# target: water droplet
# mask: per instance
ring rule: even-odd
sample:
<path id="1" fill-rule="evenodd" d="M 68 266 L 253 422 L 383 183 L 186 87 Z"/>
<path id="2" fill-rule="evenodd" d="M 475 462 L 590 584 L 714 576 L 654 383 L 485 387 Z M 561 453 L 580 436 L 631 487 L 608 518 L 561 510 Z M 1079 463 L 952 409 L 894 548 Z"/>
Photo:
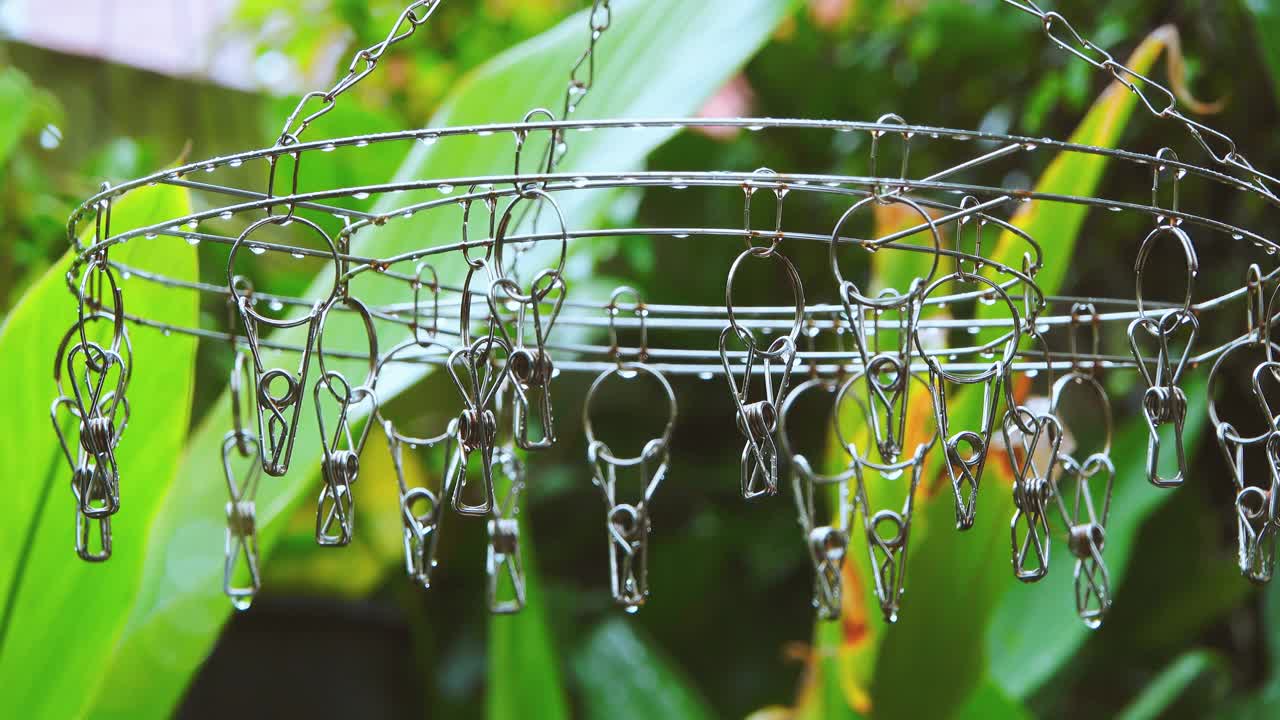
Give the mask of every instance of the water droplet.
<path id="1" fill-rule="evenodd" d="M 485 137 L 492 136 L 495 132 L 491 130 L 482 130 L 477 132 L 477 136 L 481 137 Z"/>
<path id="2" fill-rule="evenodd" d="M 638 605 L 631 604 L 624 607 L 625 612 L 633 615 L 637 613 L 639 609 Z"/>
<path id="3" fill-rule="evenodd" d="M 355 147 L 360 148 L 366 147 L 370 144 L 368 140 L 360 140 L 355 143 Z"/>
<path id="4" fill-rule="evenodd" d="M 269 309 L 273 311 L 277 312 L 283 309 L 284 305 L 280 300 L 276 299 L 272 299 L 268 304 Z"/>
<path id="5" fill-rule="evenodd" d="M 172 332 L 170 328 L 165 326 L 162 330 L 162 335 L 166 337 L 167 337 L 171 336 Z"/>
<path id="6" fill-rule="evenodd" d="M 42 149 L 49 150 L 57 149 L 61 145 L 62 139 L 62 132 L 56 125 L 48 124 L 41 131 L 39 137 L 39 143 Z"/>
<path id="7" fill-rule="evenodd" d="M 710 371 L 703 371 L 698 374 L 698 378 L 702 380 L 707 381 L 712 380 L 714 376 L 714 373 Z"/>
<path id="8" fill-rule="evenodd" d="M 1039 147 L 1033 143 L 1025 143 L 1023 147 L 1027 151 L 1034 151 Z"/>
<path id="9" fill-rule="evenodd" d="M 249 247 L 250 251 L 255 255 L 261 255 L 266 252 L 266 248 L 261 246 L 254 245 Z"/>
<path id="10" fill-rule="evenodd" d="M 969 335 L 976 335 L 980 332 L 980 328 L 977 326 L 968 326 L 966 329 Z"/>
<path id="11" fill-rule="evenodd" d="M 243 160 L 238 158 L 229 161 L 229 167 L 233 168 L 237 168 L 243 166 Z"/>
<path id="12" fill-rule="evenodd" d="M 1239 240 L 1243 240 L 1244 236 L 1242 234 L 1238 233 L 1234 233 L 1231 235 L 1231 239 L 1239 241 Z"/>
<path id="13" fill-rule="evenodd" d="M 678 239 L 685 239 L 691 236 L 687 233 L 677 233 L 673 236 Z"/>
<path id="14" fill-rule="evenodd" d="M 322 146 L 321 151 L 327 153 L 332 152 L 336 150 L 336 145 L 330 143 Z"/>
<path id="15" fill-rule="evenodd" d="M 438 186 L 438 191 L 443 195 L 448 195 L 453 193 L 454 189 L 453 185 L 447 184 L 442 184 Z"/>
<path id="16" fill-rule="evenodd" d="M 132 273 L 128 271 L 123 271 L 122 274 L 122 279 L 127 281 L 127 280 L 131 279 L 132 275 Z"/>
<path id="17" fill-rule="evenodd" d="M 752 125 L 747 127 L 748 130 L 752 132 L 758 132 L 764 129 L 764 126 L 760 125 Z"/>
<path id="18" fill-rule="evenodd" d="M 302 259 L 306 256 L 302 253 L 297 251 L 290 253 L 291 257 L 295 258 L 296 259 Z"/>
<path id="19" fill-rule="evenodd" d="M 1029 369 L 1023 374 L 1028 378 L 1036 378 L 1039 374 L 1039 370 L 1035 369 Z"/>
<path id="20" fill-rule="evenodd" d="M 430 146 L 435 144 L 438 140 L 438 136 L 431 134 L 420 137 L 420 141 L 423 145 Z"/>
<path id="21" fill-rule="evenodd" d="M 370 198 L 370 193 L 361 191 L 361 192 L 354 193 L 352 197 L 357 200 L 364 200 Z"/>
<path id="22" fill-rule="evenodd" d="M 186 240 L 188 244 L 194 246 L 198 245 L 201 241 L 199 237 L 193 236 L 187 236 Z"/>
<path id="23" fill-rule="evenodd" d="M 157 234 L 153 232 L 149 232 L 144 235 L 145 239 L 149 240 L 153 240 L 157 238 L 158 236 Z"/>
<path id="24" fill-rule="evenodd" d="M 230 220 L 234 215 L 233 211 L 227 210 L 219 214 L 219 218 L 223 220 Z"/>
<path id="25" fill-rule="evenodd" d="M 572 180 L 572 185 L 576 188 L 581 188 L 585 187 L 588 183 L 587 178 L 581 177 L 577 177 Z"/>

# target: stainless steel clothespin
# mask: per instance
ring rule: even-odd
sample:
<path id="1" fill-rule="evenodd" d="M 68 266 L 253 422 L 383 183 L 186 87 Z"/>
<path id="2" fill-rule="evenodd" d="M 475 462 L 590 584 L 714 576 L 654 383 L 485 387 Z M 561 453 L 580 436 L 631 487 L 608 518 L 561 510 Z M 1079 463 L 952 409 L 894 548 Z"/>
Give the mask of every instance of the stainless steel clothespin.
<path id="1" fill-rule="evenodd" d="M 911 331 L 917 351 L 929 367 L 929 386 L 939 432 L 943 442 L 944 456 L 955 498 L 957 529 L 964 530 L 971 528 L 976 520 L 976 503 L 982 476 L 989 450 L 1003 385 L 1008 382 L 1010 369 L 1018 351 L 1023 325 L 1018 308 L 1001 285 L 983 276 L 961 271 L 937 279 L 923 291 L 912 320 Z M 975 348 L 989 350 L 999 347 L 1000 352 L 984 370 L 966 374 L 947 370 L 922 338 L 920 331 L 920 314 L 926 300 L 945 284 L 963 284 L 981 286 L 981 292 L 1004 301 L 1010 312 L 1011 322 L 1004 334 Z M 947 397 L 948 385 L 982 385 L 982 414 L 975 429 L 954 429 Z"/>
<path id="2" fill-rule="evenodd" d="M 448 369 L 465 406 L 454 424 L 454 433 L 457 444 L 445 482 L 451 491 L 451 501 L 455 511 L 466 516 L 483 517 L 489 515 L 496 505 L 492 468 L 497 431 L 497 421 L 491 405 L 509 370 L 509 346 L 500 338 L 490 335 L 477 340 L 469 346 L 456 349 L 449 357 Z M 469 463 L 473 454 L 480 455 L 481 498 L 478 502 L 466 500 L 475 492 L 470 492 Z M 501 359 L 494 357 L 499 351 L 503 355 Z"/>
<path id="3" fill-rule="evenodd" d="M 1268 582 L 1274 571 L 1277 527 L 1277 498 L 1280 480 L 1280 438 L 1275 417 L 1271 412 L 1263 384 L 1275 367 L 1269 360 L 1274 350 L 1264 312 L 1262 271 L 1256 264 L 1250 266 L 1246 279 L 1246 335 L 1222 351 L 1212 366 L 1206 390 L 1208 413 L 1223 457 L 1227 464 L 1235 495 L 1239 568 L 1245 577 L 1256 583 Z M 1255 398 L 1259 404 L 1253 409 L 1265 419 L 1260 433 L 1246 435 L 1220 416 L 1215 390 L 1228 367 L 1240 367 L 1235 359 L 1246 354 L 1261 355 L 1263 359 L 1255 368 L 1252 379 Z M 1247 457 L 1260 452 L 1264 454 L 1270 470 L 1264 478 L 1250 478 L 1247 472 Z"/>
<path id="4" fill-rule="evenodd" d="M 925 288 L 937 274 L 941 251 L 941 234 L 932 216 L 913 200 L 902 195 L 899 188 L 891 191 L 878 187 L 876 195 L 859 201 L 846 210 L 833 229 L 829 246 L 830 264 L 858 355 L 867 396 L 869 423 L 874 433 L 874 445 L 882 463 L 896 463 L 904 449 L 911 374 L 913 325 Z M 891 246 L 902 237 L 925 232 L 933 249 L 931 267 L 926 275 L 914 279 L 907 289 L 885 288 L 872 295 L 865 294 L 855 283 L 845 278 L 838 261 L 839 247 L 858 247 L 869 253 Z M 844 229 L 860 211 L 869 210 L 876 204 L 898 205 L 919 216 L 921 222 L 917 228 L 875 239 L 846 238 L 842 234 Z"/>
<path id="5" fill-rule="evenodd" d="M 1159 224 L 1142 242 L 1135 263 L 1136 288 L 1135 295 L 1139 317 L 1130 324 L 1128 332 L 1132 354 L 1147 385 L 1141 406 L 1149 429 L 1147 471 L 1149 482 L 1158 487 L 1178 487 L 1184 482 L 1187 467 L 1183 439 L 1187 405 L 1185 393 L 1178 385 L 1199 332 L 1198 319 L 1192 307 L 1195 279 L 1198 272 L 1198 259 L 1190 237 L 1180 226 L 1181 221 L 1177 215 L 1178 183 L 1184 171 L 1175 169 L 1171 213 L 1157 217 Z M 1149 313 L 1144 304 L 1143 288 L 1146 277 L 1146 265 L 1157 242 L 1167 236 L 1176 242 L 1186 258 L 1186 289 L 1181 308 L 1157 314 Z M 1176 467 L 1173 474 L 1162 473 L 1160 466 L 1161 442 L 1159 431 L 1162 426 L 1172 426 L 1176 455 Z M 1153 170 L 1153 205 L 1159 208 L 1160 178 L 1170 168 L 1158 163 Z M 1171 349 L 1171 341 L 1184 332 L 1186 336 L 1181 354 Z M 1155 344 L 1154 363 L 1140 346 L 1151 342 Z M 1176 162 L 1177 158 L 1167 147 L 1156 154 L 1157 159 L 1170 158 Z"/>
<path id="6" fill-rule="evenodd" d="M 1089 628 L 1098 628 L 1112 601 L 1109 575 L 1103 555 L 1115 470 L 1110 457 L 1112 437 L 1112 419 L 1110 401 L 1104 386 L 1094 375 L 1074 370 L 1054 382 L 1050 413 L 1057 417 L 1065 433 L 1071 433 L 1072 425 L 1062 415 L 1062 399 L 1069 387 L 1086 389 L 1094 394 L 1099 411 L 1088 416 L 1088 422 L 1096 426 L 1101 421 L 1105 437 L 1101 449 L 1087 455 L 1082 462 L 1064 452 L 1059 454 L 1058 476 L 1054 481 L 1054 493 L 1062 520 L 1068 531 L 1068 549 L 1076 559 L 1074 574 L 1074 591 L 1077 613 Z M 1069 505 L 1066 497 L 1070 491 L 1066 486 L 1072 482 L 1075 488 Z M 1101 497 L 1101 511 L 1098 508 L 1097 496 Z"/>
<path id="7" fill-rule="evenodd" d="M 355 519 L 353 486 L 358 479 L 361 454 L 373 425 L 378 403 L 373 385 L 377 379 L 378 359 L 377 338 L 371 314 L 364 303 L 344 293 L 325 306 L 319 320 L 315 349 L 321 374 L 313 389 L 315 409 L 322 451 L 321 468 L 323 487 L 317 502 L 315 537 L 317 544 L 325 546 L 345 546 L 351 542 Z M 325 327 L 330 314 L 340 304 L 344 305 L 362 320 L 369 341 L 368 369 L 364 384 L 353 387 L 342 373 L 329 370 L 326 366 L 324 343 Z M 366 421 L 361 431 L 356 433 L 352 431 L 355 409 L 360 404 L 367 405 Z M 326 404 L 335 404 L 337 409 L 332 434 L 326 421 Z"/>
<path id="8" fill-rule="evenodd" d="M 791 375 L 798 353 L 797 343 L 803 326 L 805 305 L 802 285 L 795 265 L 777 249 L 782 236 L 781 222 L 782 200 L 786 191 L 778 191 L 778 223 L 771 246 L 752 245 L 753 232 L 750 228 L 750 200 L 753 190 L 747 192 L 747 249 L 732 263 L 726 285 L 726 308 L 729 324 L 721 333 L 719 347 L 722 364 L 734 404 L 737 427 L 746 439 L 741 458 L 741 492 L 749 500 L 776 494 L 778 483 L 777 451 L 773 436 L 777 425 L 778 408 L 786 398 Z M 761 347 L 750 329 L 738 321 L 733 302 L 734 282 L 742 262 L 751 257 L 775 260 L 790 284 L 795 301 L 795 313 L 789 334 L 777 337 L 766 349 Z M 728 345 L 730 337 L 734 337 L 746 347 L 741 382 L 736 381 Z M 757 362 L 761 365 L 763 399 L 751 400 L 750 389 Z M 782 366 L 781 378 L 775 387 L 773 372 L 774 362 Z"/>
<path id="9" fill-rule="evenodd" d="M 814 571 L 814 584 L 812 603 L 822 620 L 839 620 L 842 608 L 842 572 L 848 549 L 850 528 L 853 521 L 854 508 L 850 491 L 850 484 L 855 475 L 852 459 L 843 471 L 834 475 L 826 475 L 816 472 L 807 457 L 797 452 L 791 442 L 787 427 L 797 399 L 812 391 L 824 391 L 836 397 L 832 412 L 833 417 L 839 410 L 839 395 L 836 382 L 815 376 L 797 386 L 782 404 L 779 415 L 779 441 L 783 454 L 790 462 L 792 470 L 792 484 L 798 519 L 806 546 L 806 552 Z M 829 523 L 818 524 L 815 503 L 815 490 L 819 488 L 836 487 L 839 500 Z"/>
<path id="10" fill-rule="evenodd" d="M 1048 509 L 1053 497 L 1053 479 L 1061 447 L 1063 432 L 1059 421 L 1048 409 L 1048 398 L 1044 398 L 1045 408 L 1037 409 L 1029 403 L 1019 404 L 1014 396 L 1011 383 L 1006 383 L 1006 410 L 1001 427 L 1004 443 L 1013 471 L 1013 501 L 1015 509 L 1011 522 L 1011 556 L 1016 578 L 1024 582 L 1036 582 L 1048 573 L 1051 538 L 1048 516 Z M 1046 339 L 1034 328 L 1033 320 L 1028 320 L 1028 333 L 1040 341 L 1047 387 L 1051 396 L 1054 384 L 1052 359 Z"/>
<path id="11" fill-rule="evenodd" d="M 325 311 L 338 297 L 342 264 L 337 246 L 327 233 L 316 224 L 300 216 L 294 216 L 292 204 L 288 215 L 273 215 L 253 223 L 238 237 L 231 250 L 228 262 L 228 286 L 241 319 L 254 364 L 254 394 L 258 420 L 258 434 L 264 472 L 272 476 L 282 476 L 287 472 L 298 425 L 299 413 L 303 402 L 313 348 L 321 325 L 320 320 Z M 316 302 L 307 314 L 299 318 L 287 320 L 277 320 L 264 316 L 257 310 L 251 294 L 246 294 L 237 281 L 235 262 L 237 253 L 246 248 L 258 248 L 250 238 L 256 233 L 269 225 L 303 228 L 320 237 L 331 254 L 335 268 L 333 289 L 327 299 Z M 262 351 L 261 329 L 283 329 L 301 326 L 307 327 L 307 337 L 298 369 L 294 371 L 283 368 L 267 368 Z"/>
<path id="12" fill-rule="evenodd" d="M 597 377 L 588 390 L 584 403 L 584 429 L 588 444 L 587 456 L 593 472 L 593 482 L 601 491 L 606 504 L 606 526 L 609 550 L 611 591 L 616 602 L 630 612 L 635 612 L 647 599 L 649 592 L 647 577 L 647 558 L 648 538 L 651 528 L 649 509 L 653 495 L 666 476 L 669 465 L 669 446 L 677 415 L 677 406 L 674 392 L 663 374 L 651 366 L 638 363 L 607 370 Z M 640 377 L 647 377 L 657 382 L 668 401 L 668 420 L 661 435 L 648 441 L 638 457 L 618 458 L 605 443 L 597 438 L 591 418 L 591 404 L 605 382 L 615 377 L 625 381 L 634 381 Z M 627 502 L 620 499 L 618 489 L 618 470 L 637 471 L 642 490 L 639 501 Z"/>
<path id="13" fill-rule="evenodd" d="M 526 583 L 521 559 L 520 544 L 519 506 L 525 484 L 524 466 L 511 447 L 503 447 L 494 452 L 493 473 L 505 476 L 507 489 L 505 499 L 488 520 L 489 543 L 486 556 L 487 596 L 490 611 L 496 614 L 513 614 L 523 609 L 526 601 Z"/>

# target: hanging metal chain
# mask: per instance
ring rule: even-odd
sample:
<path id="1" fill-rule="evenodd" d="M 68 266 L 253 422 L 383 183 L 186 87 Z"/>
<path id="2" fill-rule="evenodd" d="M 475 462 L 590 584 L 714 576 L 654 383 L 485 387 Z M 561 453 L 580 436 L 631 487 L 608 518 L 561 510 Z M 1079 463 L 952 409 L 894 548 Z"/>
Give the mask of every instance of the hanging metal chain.
<path id="1" fill-rule="evenodd" d="M 302 133 L 314 122 L 332 110 L 338 97 L 354 86 L 375 70 L 380 60 L 389 48 L 413 36 L 419 27 L 425 23 L 439 6 L 443 0 L 418 0 L 407 6 L 383 41 L 357 52 L 349 66 L 347 74 L 328 91 L 313 91 L 304 95 L 286 121 L 276 145 L 285 146 L 297 144 Z M 308 114 L 303 115 L 314 102 L 319 100 L 320 108 Z"/>
<path id="2" fill-rule="evenodd" d="M 1235 141 L 1227 134 L 1187 117 L 1176 108 L 1177 97 L 1171 89 L 1137 72 L 1114 59 L 1111 54 L 1080 34 L 1065 17 L 1056 12 L 1043 10 L 1032 0 L 1001 0 L 1006 4 L 1039 19 L 1045 36 L 1055 45 L 1090 65 L 1111 75 L 1113 79 L 1133 92 L 1152 115 L 1181 123 L 1215 163 L 1241 172 L 1251 178 L 1253 186 L 1275 204 L 1280 204 L 1280 199 L 1270 187 L 1280 184 L 1280 179 L 1259 171 L 1238 151 Z"/>

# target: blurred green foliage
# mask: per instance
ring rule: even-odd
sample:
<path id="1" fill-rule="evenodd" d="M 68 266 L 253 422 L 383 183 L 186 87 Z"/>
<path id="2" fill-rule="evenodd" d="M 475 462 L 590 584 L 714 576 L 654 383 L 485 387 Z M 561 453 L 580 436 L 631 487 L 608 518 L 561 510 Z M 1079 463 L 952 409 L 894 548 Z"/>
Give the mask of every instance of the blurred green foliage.
<path id="1" fill-rule="evenodd" d="M 482 603 L 481 530 L 460 528 L 443 543 L 440 577 L 428 594 L 411 589 L 401 575 L 395 500 L 362 488 L 359 545 L 339 554 L 317 550 L 307 541 L 312 479 L 301 473 L 272 489 L 265 593 L 250 614 L 232 619 L 219 595 L 221 486 L 208 449 L 224 428 L 225 349 L 203 345 L 156 387 L 195 383 L 167 416 L 140 406 L 128 440 L 159 454 L 154 472 L 130 486 L 117 558 L 106 568 L 82 569 L 70 552 L 61 476 L 47 427 L 49 332 L 35 316 L 68 317 L 60 266 L 69 211 L 101 182 L 138 176 L 183 157 L 202 157 L 270 143 L 295 99 L 238 92 L 11 44 L 0 55 L 0 313 L 0 361 L 23 381 L 0 416 L 19 432 L 0 438 L 0 467 L 21 486 L 0 540 L 0 689 L 0 707 L 22 706 L 23 717 L 213 715 L 251 703 L 283 713 L 348 708 L 358 716 L 531 717 L 955 717 L 1194 716 L 1273 717 L 1280 698 L 1280 590 L 1255 591 L 1236 574 L 1228 486 L 1212 442 L 1201 433 L 1192 484 L 1161 495 L 1139 480 L 1144 427 L 1123 428 L 1109 557 L 1118 587 L 1115 612 L 1100 632 L 1086 632 L 1071 615 L 1068 566 L 1061 557 L 1040 587 L 1017 587 L 1007 567 L 1006 498 L 986 492 L 979 526 L 967 537 L 950 532 L 948 496 L 927 505 L 910 561 L 913 580 L 902 622 L 886 628 L 863 582 L 848 593 L 863 596 L 844 623 L 814 625 L 808 606 L 809 573 L 787 502 L 743 505 L 737 495 L 737 444 L 720 383 L 689 382 L 680 388 L 687 427 L 698 429 L 696 442 L 678 439 L 672 481 L 664 485 L 651 559 L 654 601 L 636 617 L 621 617 L 607 605 L 595 494 L 586 481 L 580 439 L 539 458 L 526 521 L 532 601 L 524 616 L 490 619 Z M 1065 137 L 1146 150 L 1184 140 L 1138 112 L 1100 132 L 1083 117 L 1107 89 L 1098 76 L 1050 47 L 1029 20 L 991 0 L 861 0 L 751 3 L 759 19 L 729 1 L 681 7 L 682 12 L 719 8 L 721 24 L 648 14 L 615 32 L 651 40 L 614 68 L 623 81 L 594 93 L 581 109 L 586 114 L 689 114 L 731 77 L 740 113 L 872 120 L 889 111 L 925 124 Z M 446 2 L 420 40 L 398 49 L 317 131 L 334 136 L 435 123 L 518 119 L 533 101 L 553 106 L 576 43 L 541 58 L 548 70 L 509 75 L 485 63 L 539 33 L 549 33 L 580 4 L 572 0 Z M 1155 27 L 1172 21 L 1182 32 L 1190 85 L 1200 97 L 1229 99 L 1217 124 L 1262 164 L 1279 156 L 1280 14 L 1262 0 L 1054 2 L 1088 36 L 1122 57 Z M 301 69 L 322 71 L 336 45 L 347 51 L 379 41 L 401 7 L 399 0 L 244 0 L 228 33 L 251 40 L 259 53 L 283 53 Z M 614 164 L 662 168 L 795 166 L 853 174 L 866 163 L 860 136 L 683 135 L 632 148 L 575 147 L 570 164 L 610 152 Z M 724 297 L 721 276 L 734 248 L 710 248 L 694 263 L 679 245 L 618 242 L 591 247 L 582 263 L 602 286 L 622 276 L 662 302 L 714 303 Z M 1078 294 L 1127 295 L 1132 281 L 1103 247 L 1082 251 L 1096 219 L 1053 217 L 1035 235 L 1054 238 L 1063 288 Z M 683 217 L 676 192 L 603 197 L 577 211 L 618 225 Z M 450 157 L 369 152 L 356 164 L 325 169 L 350 182 L 446 173 Z M 1105 167 L 1050 168 L 1011 181 L 1109 186 Z M 800 231 L 828 232 L 834 208 L 798 197 L 787 215 Z M 661 108 L 630 101 L 682 71 L 696 78 L 696 92 L 657 94 Z M 1233 265 L 1207 258 L 1201 273 L 1208 288 L 1239 284 Z M 709 224 L 736 225 L 741 205 L 712 201 L 703 210 Z M 425 405 L 444 385 L 428 376 L 394 406 Z M 275 288 L 303 290 L 314 278 L 286 270 L 268 279 Z M 1257 213 L 1247 200 L 1224 197 L 1223 214 Z M 223 269 L 214 261 L 189 272 L 219 283 Z M 562 402 L 579 405 L 583 387 L 568 387 Z M 873 268 L 886 284 L 902 268 Z M 1134 417 L 1135 404 L 1125 401 L 1117 416 Z"/>

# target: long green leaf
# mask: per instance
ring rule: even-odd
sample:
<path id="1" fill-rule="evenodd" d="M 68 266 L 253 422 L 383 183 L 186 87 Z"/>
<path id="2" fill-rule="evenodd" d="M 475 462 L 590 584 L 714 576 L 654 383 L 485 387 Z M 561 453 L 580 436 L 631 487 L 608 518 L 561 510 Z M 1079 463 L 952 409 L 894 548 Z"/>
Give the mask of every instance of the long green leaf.
<path id="1" fill-rule="evenodd" d="M 1220 685 L 1229 683 L 1229 670 L 1225 659 L 1217 653 L 1206 650 L 1194 650 L 1181 655 L 1148 684 L 1141 694 L 1117 716 L 1118 720 L 1153 720 L 1169 716 L 1170 710 L 1197 680 L 1207 674 L 1215 675 Z"/>
<path id="2" fill-rule="evenodd" d="M 26 130 L 32 106 L 32 87 L 28 78 L 15 67 L 0 68 L 0 107 L 4 108 L 4 112 L 0 114 L 0 167 L 4 166 Z"/>
<path id="3" fill-rule="evenodd" d="M 183 461 L 184 483 L 169 493 L 150 535 L 142 593 L 129 611 L 128 628 L 115 652 L 103 661 L 111 692 L 99 695 L 97 711 L 105 715 L 164 714 L 176 704 L 192 672 L 210 648 L 229 611 L 216 579 L 221 567 L 222 491 L 214 462 L 219 440 L 231 422 L 222 400 L 194 433 Z M 677 0 L 615 2 L 612 27 L 600 46 L 595 87 L 580 112 L 621 117 L 691 114 L 760 47 L 791 4 L 786 0 L 718 0 L 696 3 Z M 530 107 L 554 107 L 564 92 L 568 71 L 586 41 L 586 16 L 580 13 L 550 31 L 495 58 L 462 81 L 433 120 L 432 126 L 519 120 Z M 513 150 L 508 142 L 471 145 L 442 141 L 430 147 L 416 146 L 396 175 L 400 178 L 439 178 L 510 171 Z M 264 553 L 269 553 L 293 507 L 312 494 L 319 448 L 313 432 L 304 424 L 294 450 L 295 466 L 287 478 L 263 484 L 258 501 L 260 537 Z M 564 170 L 606 167 L 618 171 L 640 168 L 649 152 L 674 134 L 672 129 L 630 132 L 625 143 L 604 133 L 574 134 Z M 458 217 L 436 212 L 395 220 L 359 239 L 361 253 L 372 256 L 387 255 L 455 234 Z M 612 196 L 594 191 L 565 198 L 562 206 L 571 223 L 591 222 Z M 394 284 L 374 282 L 357 288 L 364 301 L 377 304 L 406 300 L 407 289 L 397 293 Z M 378 387 L 383 400 L 413 384 L 422 371 L 406 369 L 405 373 Z M 441 267 L 441 281 L 456 284 L 462 278 Z M 315 295 L 331 280 L 318 278 Z M 381 211 L 391 210 L 393 200 L 379 205 Z"/>
<path id="4" fill-rule="evenodd" d="M 586 709 L 585 717 L 594 719 L 623 720 L 646 720 L 650 718 L 662 718 L 672 720 L 698 720 L 715 717 L 706 703 L 688 684 L 676 669 L 652 647 L 640 637 L 627 620 L 615 618 L 606 621 L 594 631 L 572 663 Z"/>
<path id="5" fill-rule="evenodd" d="M 165 337 L 151 328 L 130 328 L 135 364 L 128 395 L 133 415 L 117 452 L 122 479 L 122 507 L 112 521 L 114 544 L 112 559 L 101 566 L 84 563 L 73 554 L 73 500 L 68 489 L 69 473 L 46 412 L 56 392 L 50 374 L 57 342 L 76 317 L 76 307 L 63 279 L 72 257 L 66 256 L 44 275 L 14 310 L 0 336 L 0 374 L 23 380 L 8 387 L 6 432 L 0 434 L 0 473 L 16 480 L 8 493 L 9 522 L 4 523 L 0 572 L 5 624 L 0 652 L 0 677 L 9 678 L 0 697 L 0 716 L 63 718 L 83 715 L 102 675 L 90 671 L 108 652 L 123 629 L 122 607 L 127 607 L 138 590 L 149 527 L 165 492 L 172 486 L 189 421 L 196 342 L 188 337 Z M 198 318 L 195 295 L 121 278 L 127 311 L 171 324 L 192 326 Z M 195 250 L 182 241 L 137 241 L 114 251 L 111 257 L 118 262 L 188 280 L 197 279 Z M 118 203 L 113 212 L 113 229 L 122 230 L 158 223 L 190 211 L 185 190 L 159 186 Z"/>
<path id="6" fill-rule="evenodd" d="M 549 624 L 543 592 L 530 537 L 528 513 L 523 513 L 520 519 L 527 602 L 526 607 L 516 615 L 494 615 L 489 622 L 486 716 L 489 720 L 504 720 L 536 716 L 541 720 L 557 720 L 570 717 L 560 665 L 560 655 L 556 650 Z"/>

